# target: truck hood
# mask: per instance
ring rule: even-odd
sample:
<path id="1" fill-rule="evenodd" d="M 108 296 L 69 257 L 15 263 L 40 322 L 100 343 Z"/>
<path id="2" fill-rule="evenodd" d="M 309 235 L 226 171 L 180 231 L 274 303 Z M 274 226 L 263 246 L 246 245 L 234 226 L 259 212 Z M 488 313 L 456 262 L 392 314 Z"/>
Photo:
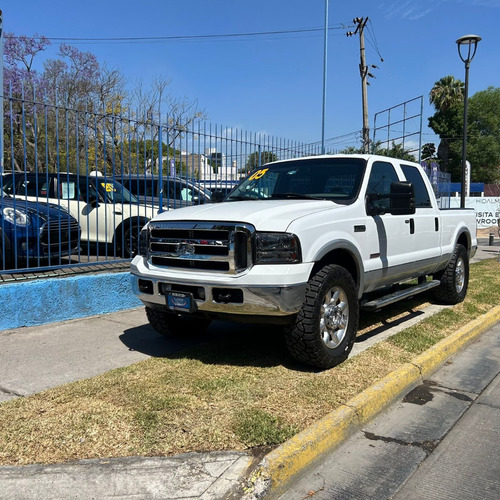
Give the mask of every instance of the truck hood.
<path id="1" fill-rule="evenodd" d="M 168 221 L 212 221 L 239 222 L 251 224 L 259 231 L 285 231 L 292 222 L 302 217 L 326 210 L 331 210 L 341 206 L 330 201 L 320 200 L 259 200 L 255 201 L 241 201 L 199 205 L 166 211 L 154 218 L 155 221 L 163 220 Z"/>

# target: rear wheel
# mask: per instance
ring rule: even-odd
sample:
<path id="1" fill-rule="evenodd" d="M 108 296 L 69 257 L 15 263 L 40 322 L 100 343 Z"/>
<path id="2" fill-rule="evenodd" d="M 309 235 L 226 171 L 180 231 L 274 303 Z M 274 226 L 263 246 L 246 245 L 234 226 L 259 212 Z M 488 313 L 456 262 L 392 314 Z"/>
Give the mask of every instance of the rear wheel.
<path id="1" fill-rule="evenodd" d="M 441 284 L 436 288 L 434 294 L 437 300 L 441 303 L 451 305 L 459 303 L 463 301 L 467 293 L 469 277 L 469 264 L 468 253 L 463 245 L 457 243 L 452 257 L 450 260 L 446 269 L 433 277 L 440 280 Z"/>
<path id="2" fill-rule="evenodd" d="M 357 332 L 359 316 L 359 302 L 357 298 L 355 282 L 349 272 L 337 265 L 328 265 L 319 271 L 308 283 L 305 301 L 294 321 L 285 331 L 285 337 L 288 350 L 294 358 L 306 364 L 325 369 L 335 366 L 347 359 L 353 345 Z"/>
<path id="3" fill-rule="evenodd" d="M 175 314 L 165 309 L 161 309 L 146 307 L 146 314 L 149 322 L 157 332 L 167 337 L 192 336 L 203 332 L 210 326 L 211 319 Z"/>

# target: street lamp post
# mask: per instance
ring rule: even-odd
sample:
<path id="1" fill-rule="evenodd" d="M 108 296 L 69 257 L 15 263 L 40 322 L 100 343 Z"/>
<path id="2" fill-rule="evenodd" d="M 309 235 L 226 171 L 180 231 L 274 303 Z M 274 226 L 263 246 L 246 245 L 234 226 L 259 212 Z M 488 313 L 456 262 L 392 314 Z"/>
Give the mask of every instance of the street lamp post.
<path id="1" fill-rule="evenodd" d="M 471 62 L 475 55 L 478 43 L 481 39 L 481 37 L 474 35 L 465 35 L 456 40 L 458 47 L 458 52 L 461 59 L 465 64 L 465 81 L 464 104 L 463 138 L 462 151 L 462 168 L 461 191 L 461 208 L 465 208 L 466 172 L 467 130 L 468 104 L 468 86 L 470 62 Z M 466 55 L 462 54 L 462 48 L 464 48 Z"/>

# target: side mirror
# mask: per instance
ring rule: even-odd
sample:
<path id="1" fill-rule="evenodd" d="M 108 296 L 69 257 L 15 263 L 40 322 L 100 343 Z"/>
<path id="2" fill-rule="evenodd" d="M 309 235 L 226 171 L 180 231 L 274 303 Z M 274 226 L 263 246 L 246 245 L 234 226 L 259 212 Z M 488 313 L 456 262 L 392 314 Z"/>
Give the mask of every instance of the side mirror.
<path id="1" fill-rule="evenodd" d="M 390 213 L 393 215 L 411 215 L 415 213 L 415 198 L 413 184 L 409 182 L 392 182 L 390 190 Z"/>
<path id="2" fill-rule="evenodd" d="M 98 205 L 98 199 L 96 196 L 92 196 L 90 195 L 88 199 L 88 203 L 91 207 L 96 208 Z"/>
<path id="3" fill-rule="evenodd" d="M 219 203 L 223 201 L 226 195 L 225 194 L 222 190 L 215 190 L 217 191 L 213 191 L 211 195 L 211 203 Z"/>

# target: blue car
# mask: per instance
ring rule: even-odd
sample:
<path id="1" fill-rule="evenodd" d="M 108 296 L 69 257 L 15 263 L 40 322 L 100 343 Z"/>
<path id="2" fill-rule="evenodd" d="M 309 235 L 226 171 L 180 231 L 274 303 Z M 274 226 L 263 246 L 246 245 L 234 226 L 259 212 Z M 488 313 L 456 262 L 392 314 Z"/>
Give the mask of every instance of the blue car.
<path id="1" fill-rule="evenodd" d="M 53 204 L 37 203 L 18 199 L 2 194 L 0 205 L 0 270 L 28 267 L 30 259 L 53 259 L 72 254 L 77 253 L 80 243 L 80 228 L 77 220 L 73 217 L 63 208 Z"/>

